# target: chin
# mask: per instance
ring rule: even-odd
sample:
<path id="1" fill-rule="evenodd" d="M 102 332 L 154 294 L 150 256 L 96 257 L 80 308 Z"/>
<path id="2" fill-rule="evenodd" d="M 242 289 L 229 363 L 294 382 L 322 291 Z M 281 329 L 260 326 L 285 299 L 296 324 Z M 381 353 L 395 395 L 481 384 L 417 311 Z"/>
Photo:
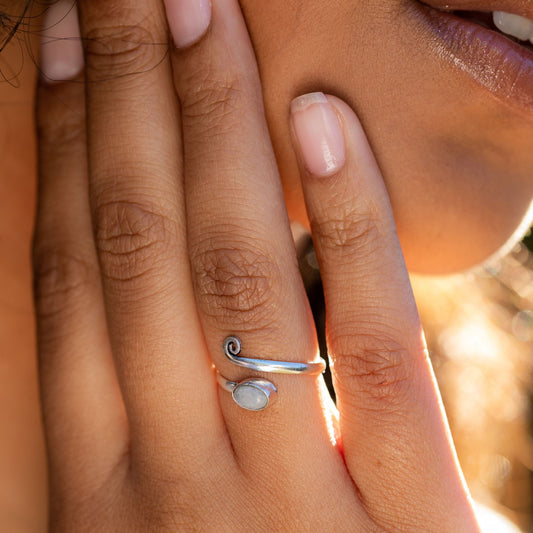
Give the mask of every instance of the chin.
<path id="1" fill-rule="evenodd" d="M 418 180 L 411 174 L 411 188 L 402 188 L 402 177 L 384 173 L 384 177 L 392 204 L 399 238 L 408 270 L 412 273 L 431 275 L 448 275 L 476 269 L 493 262 L 510 252 L 528 231 L 533 221 L 533 200 L 529 187 L 511 186 L 512 173 L 492 177 L 482 174 L 479 180 L 467 172 L 446 174 L 434 170 L 433 174 L 419 175 Z"/>
<path id="2" fill-rule="evenodd" d="M 484 205 L 461 211 L 457 209 L 457 203 L 435 206 L 430 202 L 421 207 L 410 203 L 402 204 L 391 196 L 397 227 L 398 235 L 408 270 L 413 274 L 440 276 L 452 275 L 468 271 L 474 271 L 496 263 L 519 243 L 529 230 L 533 222 L 533 201 L 526 205 L 509 203 L 489 209 Z M 289 218 L 309 228 L 303 197 L 299 184 L 299 179 L 292 173 L 292 179 L 284 179 L 284 185 Z"/>
<path id="3" fill-rule="evenodd" d="M 494 233 L 490 233 L 485 229 L 480 227 L 477 233 L 454 235 L 446 234 L 444 229 L 442 239 L 429 242 L 416 235 L 404 234 L 399 230 L 399 236 L 406 263 L 409 273 L 434 276 L 445 276 L 483 269 L 497 264 L 500 259 L 512 251 L 527 233 L 533 221 L 533 209 L 530 209 L 525 218 L 517 228 L 510 229 L 507 235 L 501 229 Z"/>

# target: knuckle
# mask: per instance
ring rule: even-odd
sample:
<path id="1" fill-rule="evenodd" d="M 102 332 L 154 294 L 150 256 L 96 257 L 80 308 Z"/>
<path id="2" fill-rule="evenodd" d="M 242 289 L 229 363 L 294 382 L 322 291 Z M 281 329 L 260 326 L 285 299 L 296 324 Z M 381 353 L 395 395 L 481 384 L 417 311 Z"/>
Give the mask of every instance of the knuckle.
<path id="1" fill-rule="evenodd" d="M 71 152 L 73 146 L 82 146 L 85 141 L 85 137 L 84 116 L 80 109 L 74 109 L 62 104 L 60 109 L 54 109 L 56 105 L 40 107 L 37 116 L 37 130 L 40 141 L 46 145 L 46 149 L 41 152 L 41 156 L 54 157 L 59 157 L 63 154 Z"/>
<path id="2" fill-rule="evenodd" d="M 266 253 L 253 247 L 215 246 L 193 252 L 192 259 L 197 296 L 204 312 L 221 324 L 237 325 L 244 331 L 267 327 L 271 323 L 277 295 L 276 288 L 280 286 L 280 274 L 278 265 Z"/>
<path id="3" fill-rule="evenodd" d="M 99 205 L 96 211 L 96 217 L 95 240 L 101 266 L 102 276 L 112 281 L 128 283 L 143 279 L 155 268 L 160 266 L 166 250 L 173 239 L 172 229 L 172 222 L 155 208 L 139 203 L 124 201 L 113 201 Z"/>
<path id="4" fill-rule="evenodd" d="M 181 84 L 183 88 L 180 92 L 182 111 L 182 117 L 184 128 L 194 123 L 195 129 L 201 129 L 198 135 L 203 136 L 218 132 L 223 127 L 225 132 L 232 125 L 231 116 L 237 117 L 245 107 L 246 95 L 248 91 L 242 78 L 235 72 L 225 72 L 212 68 L 205 68 L 189 75 L 189 79 Z M 203 122 L 198 119 L 210 119 Z"/>
<path id="5" fill-rule="evenodd" d="M 338 386 L 342 391 L 347 399 L 353 398 L 359 407 L 382 413 L 399 411 L 412 395 L 413 358 L 409 351 L 391 337 L 385 334 L 374 334 L 355 334 L 338 337 L 334 340 L 332 354 L 333 370 L 337 379 Z"/>
<path id="6" fill-rule="evenodd" d="M 159 40 L 155 34 L 150 28 L 154 26 L 149 16 L 140 23 L 119 23 L 113 24 L 99 20 L 94 25 L 86 34 L 85 42 L 87 67 L 93 79 L 104 80 L 145 72 L 157 66 L 161 61 L 166 53 L 166 48 L 163 53 L 156 44 Z M 128 20 L 131 16 L 131 12 L 117 13 L 112 14 L 115 20 Z"/>
<path id="7" fill-rule="evenodd" d="M 61 313 L 69 312 L 75 306 L 83 305 L 89 292 L 98 282 L 98 274 L 91 262 L 86 259 L 83 254 L 69 251 L 69 245 L 35 245 L 33 256 L 34 294 L 37 316 L 41 321 L 54 318 Z"/>
<path id="8" fill-rule="evenodd" d="M 324 253 L 350 258 L 355 255 L 359 258 L 375 254 L 379 249 L 383 240 L 380 220 L 377 213 L 370 210 L 362 213 L 347 207 L 338 211 L 335 216 L 322 220 L 315 219 L 311 221 L 311 230 Z"/>

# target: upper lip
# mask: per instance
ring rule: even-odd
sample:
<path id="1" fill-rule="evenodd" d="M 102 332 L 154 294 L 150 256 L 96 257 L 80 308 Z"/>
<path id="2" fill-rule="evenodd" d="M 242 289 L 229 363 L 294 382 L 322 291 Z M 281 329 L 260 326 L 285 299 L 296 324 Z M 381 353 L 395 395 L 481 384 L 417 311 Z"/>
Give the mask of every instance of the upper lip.
<path id="1" fill-rule="evenodd" d="M 522 16 L 533 20 L 533 3 L 529 0 L 457 0 L 453 1 L 449 0 L 423 0 L 420 2 L 442 11 L 474 11 L 487 12 L 502 11 Z"/>

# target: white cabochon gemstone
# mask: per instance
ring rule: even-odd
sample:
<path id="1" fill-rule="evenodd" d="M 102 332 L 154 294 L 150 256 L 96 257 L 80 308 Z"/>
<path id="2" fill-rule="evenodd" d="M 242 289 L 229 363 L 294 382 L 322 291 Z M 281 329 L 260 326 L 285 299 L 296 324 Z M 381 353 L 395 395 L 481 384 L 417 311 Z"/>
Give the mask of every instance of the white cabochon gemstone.
<path id="1" fill-rule="evenodd" d="M 269 394 L 256 385 L 244 382 L 245 383 L 238 384 L 233 391 L 233 397 L 236 403 L 241 407 L 248 410 L 259 411 L 267 407 L 269 400 Z"/>

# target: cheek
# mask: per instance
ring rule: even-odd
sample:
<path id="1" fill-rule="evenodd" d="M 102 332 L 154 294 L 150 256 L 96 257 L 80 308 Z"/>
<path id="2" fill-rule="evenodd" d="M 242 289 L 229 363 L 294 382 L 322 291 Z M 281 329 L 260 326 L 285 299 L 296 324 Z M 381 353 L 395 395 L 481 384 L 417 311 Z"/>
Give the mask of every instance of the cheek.
<path id="1" fill-rule="evenodd" d="M 17 272 L 27 276 L 27 254 L 30 246 L 35 206 L 36 162 L 35 158 L 36 150 L 34 116 L 33 118 L 35 85 L 37 71 L 34 63 L 26 57 L 22 63 L 20 46 L 7 46 L 0 55 L 0 71 L 7 77 L 12 76 L 12 83 L 0 82 L 0 145 L 2 150 L 0 192 L 0 235 L 9 251 L 1 259 L 4 264 L 16 263 Z M 9 247 L 13 243 L 18 243 L 13 251 Z"/>
<path id="2" fill-rule="evenodd" d="M 485 91 L 459 73 L 429 57 L 408 22 L 402 25 L 402 18 L 385 13 L 377 18 L 375 7 L 373 20 L 364 20 L 370 10 L 350 13 L 359 17 L 359 24 L 346 23 L 352 19 L 322 16 L 320 31 L 303 17 L 288 41 L 274 40 L 277 29 L 263 26 L 259 32 L 252 34 L 260 62 L 267 114 L 291 217 L 303 221 L 305 214 L 297 169 L 288 129 L 288 109 L 291 98 L 306 92 L 321 90 L 341 97 L 355 109 L 362 121 L 383 173 L 391 199 L 406 260 L 410 270 L 427 273 L 444 273 L 466 269 L 485 260 L 509 240 L 526 215 L 533 197 L 533 125 L 492 99 Z"/>

